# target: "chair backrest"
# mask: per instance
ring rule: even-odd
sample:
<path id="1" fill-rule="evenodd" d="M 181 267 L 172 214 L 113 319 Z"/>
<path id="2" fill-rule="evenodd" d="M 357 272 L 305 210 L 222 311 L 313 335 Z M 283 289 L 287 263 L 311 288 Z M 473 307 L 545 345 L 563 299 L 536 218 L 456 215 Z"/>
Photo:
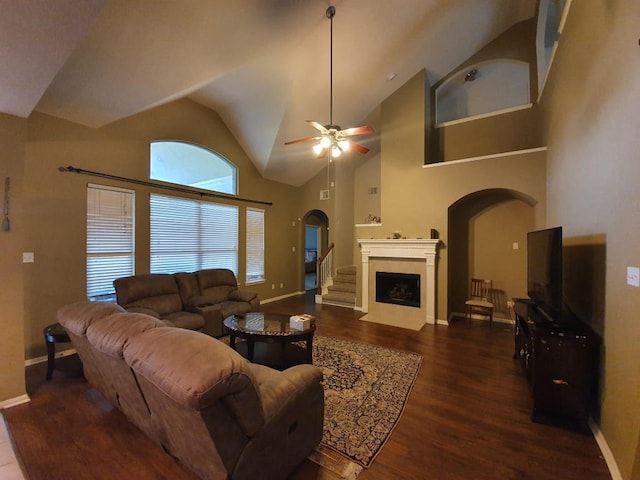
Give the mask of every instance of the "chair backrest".
<path id="1" fill-rule="evenodd" d="M 486 279 L 478 279 L 474 278 L 471 280 L 470 293 L 470 298 L 475 299 L 480 299 L 486 301 L 490 301 L 490 292 L 492 288 L 492 280 Z"/>
<path id="2" fill-rule="evenodd" d="M 237 280 L 234 273 L 228 269 L 206 269 L 195 272 L 197 278 L 201 296 L 207 298 L 213 303 L 218 303 L 228 300 L 230 293 L 238 289 Z"/>
<path id="3" fill-rule="evenodd" d="M 124 277 L 117 279 L 113 282 L 117 297 L 117 302 L 126 309 L 139 308 L 143 308 L 152 310 L 158 313 L 162 318 L 172 313 L 178 312 L 182 310 L 182 300 L 180 296 L 178 285 L 173 274 L 141 274 L 128 277 Z"/>

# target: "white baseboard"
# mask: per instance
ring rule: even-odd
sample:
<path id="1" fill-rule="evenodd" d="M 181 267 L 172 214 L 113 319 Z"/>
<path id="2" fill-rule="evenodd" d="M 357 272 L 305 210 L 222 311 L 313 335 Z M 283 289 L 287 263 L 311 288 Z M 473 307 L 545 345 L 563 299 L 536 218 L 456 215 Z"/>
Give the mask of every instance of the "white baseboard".
<path id="1" fill-rule="evenodd" d="M 42 356 L 30 359 L 25 360 L 25 367 L 42 363 L 47 362 L 48 357 L 46 356 Z M 76 349 L 69 349 L 55 353 L 55 359 L 71 355 L 76 353 Z"/>
<path id="2" fill-rule="evenodd" d="M 27 403 L 31 401 L 30 397 L 26 394 L 24 394 L 17 397 L 0 402 L 0 409 L 4 409 Z"/>
<path id="3" fill-rule="evenodd" d="M 612 480 L 624 480 L 620 472 L 614 457 L 608 445 L 604 436 L 598 426 L 592 418 L 589 418 L 588 425 L 598 445 L 609 470 Z"/>
<path id="4" fill-rule="evenodd" d="M 300 292 L 296 292 L 279 296 L 263 300 L 260 301 L 261 304 L 265 304 L 281 300 L 295 296 L 302 295 L 306 292 L 302 291 Z"/>

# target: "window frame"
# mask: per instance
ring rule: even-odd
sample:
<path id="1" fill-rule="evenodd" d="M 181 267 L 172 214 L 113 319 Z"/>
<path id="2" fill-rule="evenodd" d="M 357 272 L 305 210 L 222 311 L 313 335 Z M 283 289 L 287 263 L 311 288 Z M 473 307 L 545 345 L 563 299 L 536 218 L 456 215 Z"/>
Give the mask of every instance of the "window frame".
<path id="1" fill-rule="evenodd" d="M 177 140 L 157 140 L 150 142 L 149 149 L 149 179 L 156 181 L 214 192 L 228 195 L 237 196 L 239 191 L 238 178 L 238 167 L 228 159 L 219 153 L 209 148 L 194 143 Z M 211 162 L 213 170 L 218 165 L 225 169 L 228 168 L 231 174 L 230 191 L 223 189 L 208 188 L 204 185 L 222 177 L 214 177 L 211 179 L 194 182 L 183 182 L 176 179 L 172 179 L 167 175 L 153 174 L 154 170 L 161 170 L 160 166 L 154 164 L 156 157 L 154 153 L 154 147 L 163 145 L 166 144 L 171 144 L 176 148 L 181 148 L 185 150 L 193 149 L 192 153 L 196 152 Z M 171 162 L 171 166 L 176 168 L 183 172 L 191 167 L 191 170 L 197 171 L 202 170 L 202 166 L 194 165 L 189 165 L 189 161 L 194 159 L 187 153 L 181 151 L 182 155 L 176 156 L 170 155 L 165 159 Z M 165 170 L 169 167 L 165 165 Z M 204 160 L 201 156 L 200 161 Z"/>
<path id="2" fill-rule="evenodd" d="M 87 300 L 92 301 L 116 301 L 116 293 L 112 281 L 118 278 L 135 274 L 135 190 L 103 185 L 88 183 L 87 188 L 85 251 L 85 285 Z M 98 191 L 107 192 L 111 194 L 121 194 L 120 203 L 123 215 L 110 215 L 108 209 L 118 208 L 115 201 L 104 206 L 107 211 L 101 215 L 92 204 L 92 193 L 98 196 Z M 123 257 L 128 258 L 129 268 L 124 268 L 120 265 L 109 263 L 100 267 L 96 267 L 100 259 L 112 258 L 116 260 Z M 118 232 L 113 227 L 120 222 L 125 226 L 125 234 L 118 236 Z M 99 287 L 106 288 L 105 281 L 109 281 L 109 291 L 102 293 L 94 292 Z M 115 250 L 115 246 L 130 244 L 130 249 Z M 91 273 L 97 271 L 97 274 Z"/>
<path id="3" fill-rule="evenodd" d="M 208 268 L 228 268 L 238 277 L 239 253 L 239 207 L 235 205 L 150 193 L 149 200 L 149 269 L 150 273 L 174 273 L 184 271 L 195 271 Z M 215 217 L 214 212 L 223 212 L 226 216 Z M 154 215 L 154 209 L 159 213 Z"/>
<path id="4" fill-rule="evenodd" d="M 245 212 L 246 226 L 245 253 L 246 268 L 245 269 L 245 285 L 265 283 L 266 279 L 265 268 L 265 244 L 266 210 L 261 208 L 247 207 Z M 250 223 L 250 215 L 260 215 L 259 225 L 254 225 L 254 229 Z M 256 258 L 256 248 L 261 252 L 257 256 L 257 265 L 251 260 Z M 249 273 L 253 270 L 259 270 L 260 273 L 254 274 Z M 254 236 L 258 228 L 260 230 L 258 236 Z M 255 278 L 250 278 L 250 275 L 255 276 Z M 252 247 L 255 242 L 256 246 Z"/>

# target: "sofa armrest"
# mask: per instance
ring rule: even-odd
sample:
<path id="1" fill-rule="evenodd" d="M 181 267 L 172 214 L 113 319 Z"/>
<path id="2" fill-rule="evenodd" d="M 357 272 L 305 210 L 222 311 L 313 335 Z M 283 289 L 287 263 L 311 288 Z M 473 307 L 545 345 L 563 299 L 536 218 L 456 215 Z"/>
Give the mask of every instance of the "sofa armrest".
<path id="1" fill-rule="evenodd" d="M 249 291 L 245 290 L 238 290 L 240 289 L 232 291 L 229 295 L 229 300 L 245 302 L 250 303 L 258 296 L 256 292 Z"/>
<path id="2" fill-rule="evenodd" d="M 234 469 L 233 478 L 288 478 L 293 470 L 300 464 L 321 441 L 323 433 L 324 411 L 324 393 L 321 381 L 322 373 L 321 369 L 312 365 L 297 365 L 277 374 L 259 374 L 259 386 L 265 419 L 265 423 L 258 433 L 253 436 L 240 456 Z"/>
<path id="3" fill-rule="evenodd" d="M 223 320 L 224 320 L 221 308 L 215 305 L 206 305 L 197 309 L 197 312 L 203 316 L 204 322 L 203 333 L 216 338 L 221 336 L 227 331 L 223 325 Z"/>
<path id="4" fill-rule="evenodd" d="M 278 415 L 279 411 L 288 408 L 290 404 L 294 404 L 300 401 L 300 397 L 307 397 L 310 391 L 316 390 L 320 392 L 318 400 L 323 402 L 323 388 L 321 384 L 323 377 L 322 370 L 316 366 L 304 364 L 291 367 L 277 374 L 271 376 L 260 384 L 260 391 L 266 423 L 270 419 Z"/>
<path id="5" fill-rule="evenodd" d="M 125 310 L 128 312 L 145 314 L 158 319 L 162 319 L 159 313 L 151 309 L 140 307 L 132 307 Z"/>
<path id="6" fill-rule="evenodd" d="M 194 313 L 200 313 L 201 309 L 214 305 L 214 304 L 211 300 L 204 296 L 196 296 L 191 298 L 188 302 L 184 304 L 184 310 Z"/>

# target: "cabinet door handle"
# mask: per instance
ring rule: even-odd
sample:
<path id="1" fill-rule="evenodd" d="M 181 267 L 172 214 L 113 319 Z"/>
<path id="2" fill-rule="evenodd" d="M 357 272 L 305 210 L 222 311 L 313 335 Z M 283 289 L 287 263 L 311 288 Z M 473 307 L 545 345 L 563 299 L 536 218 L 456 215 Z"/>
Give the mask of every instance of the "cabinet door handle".
<path id="1" fill-rule="evenodd" d="M 560 379 L 553 379 L 552 382 L 557 385 L 569 385 L 567 381 Z"/>

